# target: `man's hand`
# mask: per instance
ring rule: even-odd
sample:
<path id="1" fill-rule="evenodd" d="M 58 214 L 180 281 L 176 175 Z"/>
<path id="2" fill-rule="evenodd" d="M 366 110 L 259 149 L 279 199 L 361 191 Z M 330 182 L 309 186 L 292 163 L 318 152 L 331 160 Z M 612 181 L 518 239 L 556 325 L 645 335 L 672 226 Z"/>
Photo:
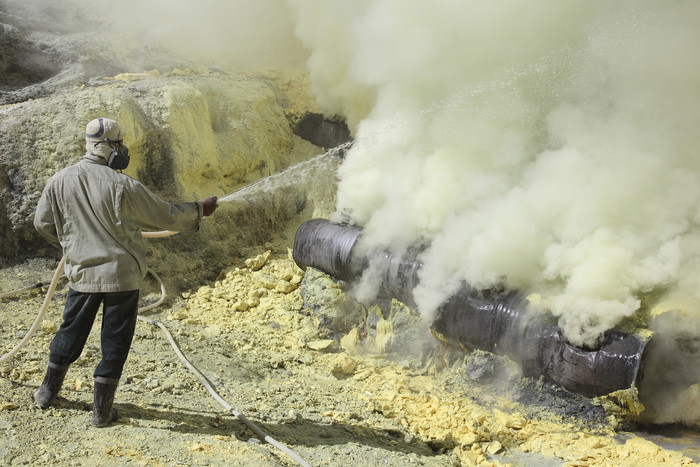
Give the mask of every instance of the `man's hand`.
<path id="1" fill-rule="evenodd" d="M 212 215 L 218 206 L 217 201 L 218 198 L 216 196 L 212 196 L 202 200 L 203 208 L 203 215 L 208 216 Z"/>

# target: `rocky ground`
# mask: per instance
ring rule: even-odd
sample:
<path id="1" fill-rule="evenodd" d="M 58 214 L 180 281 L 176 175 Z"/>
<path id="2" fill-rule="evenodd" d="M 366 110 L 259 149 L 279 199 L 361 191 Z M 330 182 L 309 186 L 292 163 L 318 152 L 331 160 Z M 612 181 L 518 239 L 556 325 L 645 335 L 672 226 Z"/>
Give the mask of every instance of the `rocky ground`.
<path id="1" fill-rule="evenodd" d="M 320 272 L 299 270 L 282 246 L 222 270 L 217 280 L 193 290 L 171 293 L 162 305 L 141 315 L 164 324 L 190 362 L 204 374 L 221 397 L 266 433 L 312 465 L 354 466 L 359 465 L 514 465 L 576 466 L 601 465 L 694 465 L 700 458 L 698 430 L 684 428 L 653 434 L 636 432 L 611 408 L 537 381 L 522 380 L 512 362 L 483 352 L 465 353 L 434 340 L 417 338 L 426 330 L 415 322 L 409 310 L 396 301 L 366 310 L 348 298 L 337 283 Z M 59 324 L 66 285 L 60 282 L 41 328 L 15 358 L 0 365 L 0 458 L 2 465 L 296 465 L 291 456 L 265 442 L 212 397 L 192 372 L 183 365 L 159 328 L 145 321 L 139 321 L 132 350 L 116 397 L 119 422 L 103 429 L 91 427 L 92 372 L 100 357 L 97 322 L 82 357 L 71 367 L 56 406 L 43 411 L 33 403 L 32 392 L 41 383 L 51 339 Z M 23 337 L 41 307 L 46 286 L 1 300 L 0 351 L 4 355 Z M 36 259 L 0 271 L 1 293 L 50 279 L 56 262 Z M 143 306 L 158 300 L 158 286 L 151 282 L 143 292 Z"/>

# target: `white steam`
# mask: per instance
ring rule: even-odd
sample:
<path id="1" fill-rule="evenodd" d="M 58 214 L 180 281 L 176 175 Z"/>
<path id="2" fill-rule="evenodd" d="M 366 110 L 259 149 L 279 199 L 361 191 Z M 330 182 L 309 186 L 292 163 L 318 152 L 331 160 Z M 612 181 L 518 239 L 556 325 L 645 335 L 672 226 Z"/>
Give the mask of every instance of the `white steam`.
<path id="1" fill-rule="evenodd" d="M 415 298 L 427 317 L 464 281 L 481 288 L 500 283 L 541 293 L 573 344 L 594 344 L 599 335 L 639 309 L 641 293 L 673 287 L 695 306 L 700 298 L 700 156 L 700 131 L 700 4 L 693 1 L 639 0 L 617 1 L 413 1 L 385 0 L 342 2 L 289 0 L 298 18 L 296 34 L 312 52 L 308 65 L 319 104 L 327 113 L 345 115 L 357 139 L 340 171 L 337 217 L 365 226 L 365 240 L 377 247 L 399 250 L 417 242 L 431 242 Z"/>

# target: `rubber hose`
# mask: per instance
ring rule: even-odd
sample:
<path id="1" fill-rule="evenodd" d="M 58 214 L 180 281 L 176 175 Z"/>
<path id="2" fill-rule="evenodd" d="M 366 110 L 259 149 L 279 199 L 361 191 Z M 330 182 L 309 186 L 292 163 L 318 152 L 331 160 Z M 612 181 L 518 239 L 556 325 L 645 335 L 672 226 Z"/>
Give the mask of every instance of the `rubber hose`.
<path id="1" fill-rule="evenodd" d="M 276 447 L 287 454 L 302 466 L 309 467 L 311 466 L 293 451 L 264 432 L 241 413 L 223 399 L 215 390 L 207 379 L 186 357 L 180 350 L 170 332 L 161 322 L 154 320 L 150 320 L 139 316 L 138 319 L 159 327 L 163 331 L 178 357 L 182 362 L 197 378 L 201 382 L 216 401 L 223 407 L 239 419 L 263 440 Z"/>
<path id="2" fill-rule="evenodd" d="M 30 340 L 41 324 L 45 315 L 59 279 L 62 275 L 63 267 L 65 263 L 65 258 L 62 257 L 56 269 L 52 280 L 39 312 L 31 327 L 21 341 L 10 351 L 1 357 L 0 358 L 0 364 L 14 357 L 25 344 Z"/>

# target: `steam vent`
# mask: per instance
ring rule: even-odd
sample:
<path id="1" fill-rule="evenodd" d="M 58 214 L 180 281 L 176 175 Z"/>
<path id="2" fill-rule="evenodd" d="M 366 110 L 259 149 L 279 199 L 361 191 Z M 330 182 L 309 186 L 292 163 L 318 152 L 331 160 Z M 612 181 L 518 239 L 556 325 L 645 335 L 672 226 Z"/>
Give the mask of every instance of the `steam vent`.
<path id="1" fill-rule="evenodd" d="M 700 3 L 690 0 L 518 2 L 424 1 L 317 2 L 298 0 L 170 2 L 128 1 L 104 8 L 83 0 L 2 0 L 0 12 L 0 465 L 416 466 L 445 467 L 691 466 L 700 463 L 700 142 Z M 130 233 L 136 243 L 141 235 L 146 257 L 134 338 L 121 377 L 114 379 L 114 418 L 103 428 L 91 425 L 95 397 L 102 389 L 103 312 L 99 311 L 81 354 L 68 366 L 58 394 L 47 404 L 34 397 L 46 376 L 72 285 L 63 273 L 68 248 L 51 246 L 33 227 L 37 205 L 50 178 L 86 155 L 86 123 L 105 117 L 118 122 L 130 159 L 124 172 L 167 203 L 193 203 L 216 195 L 218 207 L 192 231 L 149 229 Z M 129 225 L 120 216 L 126 199 L 113 205 L 115 226 Z M 69 233 L 74 220 L 55 213 L 54 219 Z M 94 204 L 91 212 L 101 220 L 106 206 Z M 72 232 L 87 245 L 89 232 Z"/>

